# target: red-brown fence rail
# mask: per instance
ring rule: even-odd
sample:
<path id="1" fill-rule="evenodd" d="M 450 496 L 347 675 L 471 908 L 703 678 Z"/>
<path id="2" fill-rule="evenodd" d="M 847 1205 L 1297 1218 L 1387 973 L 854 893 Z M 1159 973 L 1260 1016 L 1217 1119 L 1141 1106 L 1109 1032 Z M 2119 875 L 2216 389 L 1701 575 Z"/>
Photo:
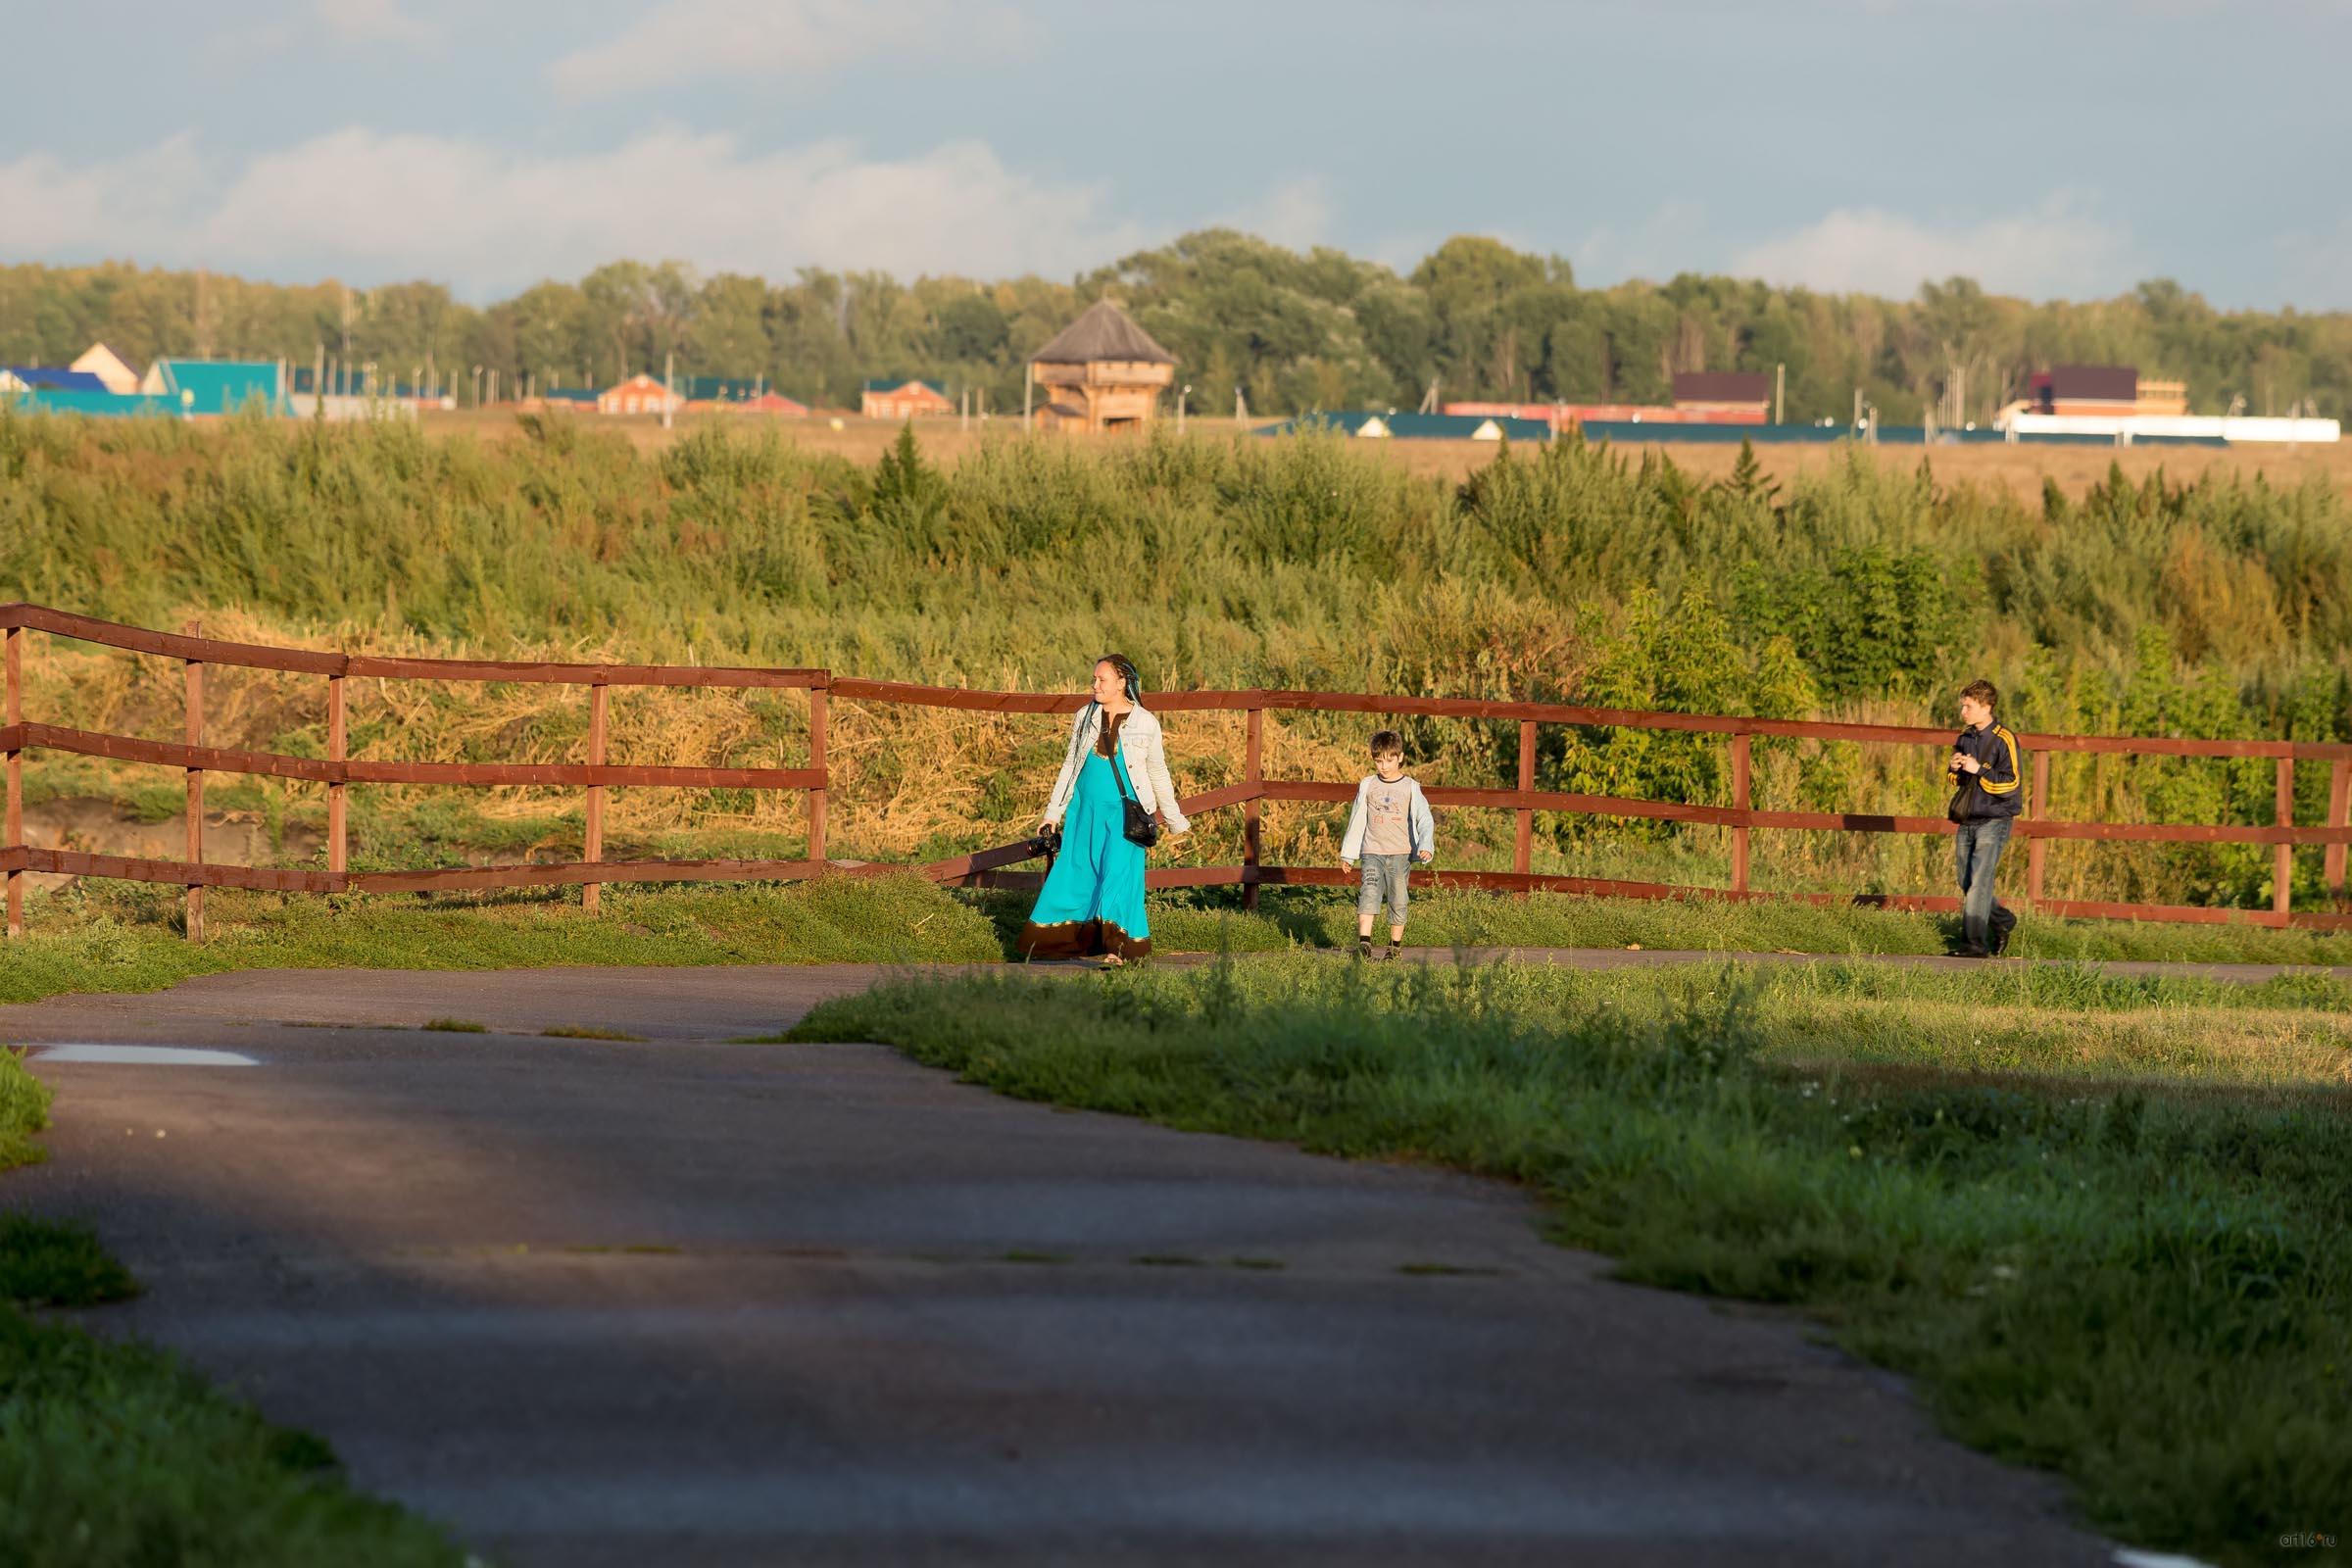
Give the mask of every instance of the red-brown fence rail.
<path id="1" fill-rule="evenodd" d="M 596 664 L 368 657 L 260 646 L 129 627 L 27 604 L 0 605 L 5 640 L 5 835 L 0 841 L 10 936 L 23 933 L 23 875 L 32 871 L 135 880 L 186 888 L 190 938 L 202 938 L 204 888 L 221 886 L 283 892 L 413 892 L 579 885 L 592 911 L 602 883 L 799 879 L 826 870 L 829 703 L 839 700 L 1006 713 L 1074 713 L 1084 697 L 942 688 L 835 676 L 823 669 Z M 1517 813 L 1512 871 L 1435 871 L 1435 885 L 1652 899 L 1782 900 L 1945 911 L 1959 907 L 1955 896 L 1763 892 L 1749 887 L 1749 836 L 1754 829 L 1946 835 L 1944 819 L 1873 813 L 1755 809 L 1749 800 L 1754 736 L 1946 747 L 1949 729 L 1627 710 L 1567 705 L 1264 690 L 1160 693 L 1154 710 L 1242 712 L 1247 725 L 1242 782 L 1183 800 L 1187 814 L 1238 807 L 1245 813 L 1241 864 L 1152 868 L 1150 887 L 1239 885 L 1250 904 L 1261 885 L 1343 885 L 1349 877 L 1336 867 L 1262 864 L 1259 815 L 1263 801 L 1347 803 L 1354 784 L 1265 778 L 1262 728 L 1268 711 L 1336 711 L 1518 722 L 1517 788 L 1429 787 L 1433 807 L 1501 808 Z M 2039 913 L 2352 930 L 2352 914 L 2290 909 L 2291 857 L 2298 846 L 2324 846 L 2325 882 L 2340 908 L 2352 829 L 2352 744 L 2031 734 L 2019 738 L 2034 759 L 2029 811 L 2016 830 L 2029 846 L 2027 899 Z M 348 758 L 343 684 L 352 676 L 431 681 L 550 683 L 589 687 L 592 709 L 584 760 L 564 763 L 391 762 Z M 582 861 L 390 872 L 350 872 L 344 788 L 352 784 L 580 787 L 587 795 Z M 614 686 L 807 689 L 810 703 L 808 765 L 797 768 L 613 765 L 605 760 L 608 692 Z M 144 859 L 26 846 L 22 823 L 22 755 L 38 749 L 183 768 L 188 782 L 186 859 Z M 2052 820 L 2041 815 L 2053 754 L 2107 754 L 2275 760 L 2275 820 L 2271 825 L 2161 824 Z M 604 790 L 616 784 L 799 792 L 808 800 L 807 858 L 607 861 L 603 856 Z M 2276 857 L 2270 909 L 2045 899 L 2045 845 L 2054 840 L 2271 844 Z M 185 744 L 155 742 L 24 719 L 21 638 L 27 631 L 185 662 Z M 1534 789 L 1538 732 L 1544 724 L 1720 734 L 1730 750 L 1732 805 L 1716 806 Z M 1717 825 L 1731 830 L 1731 886 L 1707 888 L 1533 872 L 1533 816 L 1536 810 Z M 212 771 L 323 782 L 329 792 L 325 870 L 217 865 L 203 858 L 203 786 Z M 324 760 L 205 746 L 202 670 L 209 663 L 321 676 L 329 740 Z M 1034 888 L 1041 874 L 1005 869 L 1038 857 L 1026 841 L 916 867 L 941 883 Z M 2330 787 L 2324 825 L 2296 825 L 2292 814 L 2296 762 L 2329 763 Z"/>

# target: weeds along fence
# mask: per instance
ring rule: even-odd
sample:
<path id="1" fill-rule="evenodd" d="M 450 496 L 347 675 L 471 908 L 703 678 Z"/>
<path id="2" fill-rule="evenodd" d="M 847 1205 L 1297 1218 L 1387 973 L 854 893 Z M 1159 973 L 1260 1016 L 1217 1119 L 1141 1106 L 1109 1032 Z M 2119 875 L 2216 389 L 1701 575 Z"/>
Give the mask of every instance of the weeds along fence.
<path id="1" fill-rule="evenodd" d="M 546 662 L 368 656 L 262 646 L 126 626 L 34 605 L 0 605 L 5 640 L 5 837 L 0 839 L 9 936 L 23 935 L 25 873 L 122 879 L 185 888 L 188 937 L 202 940 L 204 889 L 225 887 L 286 893 L 405 893 L 578 885 L 592 912 L 604 882 L 797 880 L 829 871 L 867 875 L 906 867 L 830 862 L 826 853 L 828 713 L 835 700 L 1008 714 L 1071 714 L 1084 697 L 934 687 L 841 676 L 824 669 Z M 1950 732 L 1937 728 L 1615 710 L 1555 704 L 1253 689 L 1176 692 L 1153 697 L 1155 711 L 1240 713 L 1246 724 L 1241 781 L 1181 801 L 1187 814 L 1237 808 L 1244 814 L 1240 863 L 1151 868 L 1150 887 L 1239 886 L 1250 906 L 1263 885 L 1346 885 L 1341 868 L 1263 863 L 1259 827 L 1263 802 L 1348 803 L 1355 784 L 1265 777 L 1266 715 L 1304 712 L 1432 716 L 1518 724 L 1516 788 L 1429 787 L 1434 807 L 1506 809 L 1517 818 L 1513 870 L 1435 870 L 1436 886 L 1644 899 L 1787 900 L 1933 911 L 1957 909 L 1953 896 L 1763 891 L 1748 885 L 1752 830 L 1935 835 L 1953 831 L 1942 818 L 1851 811 L 1755 809 L 1750 801 L 1752 741 L 1760 737 L 1944 748 Z M 2032 793 L 2017 834 L 2028 844 L 2026 902 L 2044 914 L 2352 930 L 2345 905 L 2346 849 L 2352 838 L 2352 744 L 2029 733 L 2019 738 L 2033 758 Z M 583 858 L 577 862 L 351 872 L 344 792 L 352 784 L 577 788 L 585 792 Z M 591 694 L 584 759 L 576 762 L 379 761 L 348 757 L 345 686 L 352 679 L 579 685 Z M 608 699 L 612 687 L 725 687 L 806 691 L 808 708 L 806 766 L 733 767 L 614 765 L 606 757 Z M 23 826 L 23 756 L 44 750 L 185 770 L 186 858 L 154 860 L 26 845 Z M 2042 814 L 2054 756 L 2089 754 L 2275 760 L 2275 821 L 2269 825 L 2050 820 Z M 617 786 L 798 792 L 807 803 L 807 855 L 801 859 L 604 859 L 605 791 Z M 2270 908 L 2043 898 L 2045 848 L 2054 840 L 2270 844 L 2276 857 Z M 162 742 L 25 719 L 22 639 L 29 632 L 183 662 L 185 673 L 185 740 Z M 1719 735 L 1730 753 L 1730 806 L 1537 790 L 1538 730 L 1542 726 Z M 1707 825 L 1731 830 L 1730 886 L 1712 888 L 1532 871 L 1536 811 Z M 203 789 L 209 773 L 259 775 L 322 784 L 328 793 L 324 870 L 216 864 L 205 860 Z M 203 672 L 211 664 L 318 677 L 328 738 L 322 759 L 206 746 Z M 1036 843 L 1023 841 L 911 867 L 942 884 L 1034 889 L 1043 873 L 1012 869 L 1041 857 Z M 2291 909 L 2291 865 L 2297 848 L 2321 848 L 2329 910 Z M 2293 817 L 2295 764 L 2329 764 L 2325 823 L 2299 826 Z"/>

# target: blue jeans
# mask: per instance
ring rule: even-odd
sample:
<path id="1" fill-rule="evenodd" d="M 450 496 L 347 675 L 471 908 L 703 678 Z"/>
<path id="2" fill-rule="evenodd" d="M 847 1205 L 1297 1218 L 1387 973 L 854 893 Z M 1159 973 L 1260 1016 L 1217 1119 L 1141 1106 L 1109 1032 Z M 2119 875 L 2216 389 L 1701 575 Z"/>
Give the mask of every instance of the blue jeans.
<path id="1" fill-rule="evenodd" d="M 1956 835 L 1956 871 L 1962 898 L 1964 947 L 1969 950 L 1994 952 L 2005 946 L 2017 922 L 2014 913 L 1995 901 L 1994 882 L 1997 865 L 2014 827 L 2014 817 L 2000 816 L 1960 823 Z"/>

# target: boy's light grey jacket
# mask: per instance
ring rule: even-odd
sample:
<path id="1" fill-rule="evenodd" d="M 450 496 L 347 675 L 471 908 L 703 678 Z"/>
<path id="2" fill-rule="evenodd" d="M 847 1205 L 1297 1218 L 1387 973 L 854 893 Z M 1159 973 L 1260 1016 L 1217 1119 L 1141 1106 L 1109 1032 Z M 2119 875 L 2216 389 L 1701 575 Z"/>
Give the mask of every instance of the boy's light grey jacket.
<path id="1" fill-rule="evenodd" d="M 1434 816 L 1418 782 L 1406 774 L 1399 781 L 1408 787 L 1408 836 L 1411 853 L 1416 857 L 1426 853 L 1434 854 Z M 1379 781 L 1377 773 L 1360 780 L 1341 851 L 1341 858 L 1350 861 L 1359 860 L 1367 824 L 1366 793 L 1370 786 Z"/>
<path id="2" fill-rule="evenodd" d="M 1190 823 L 1177 805 L 1177 793 L 1167 770 L 1160 728 L 1155 717 L 1139 705 L 1130 709 L 1118 731 L 1117 748 L 1135 796 L 1146 810 L 1158 813 L 1170 833 L 1188 832 Z M 1062 819 L 1086 754 L 1094 748 L 1103 720 L 1101 706 L 1091 701 L 1076 715 L 1064 762 L 1049 800 L 1043 820 L 1048 827 L 1057 825 Z"/>

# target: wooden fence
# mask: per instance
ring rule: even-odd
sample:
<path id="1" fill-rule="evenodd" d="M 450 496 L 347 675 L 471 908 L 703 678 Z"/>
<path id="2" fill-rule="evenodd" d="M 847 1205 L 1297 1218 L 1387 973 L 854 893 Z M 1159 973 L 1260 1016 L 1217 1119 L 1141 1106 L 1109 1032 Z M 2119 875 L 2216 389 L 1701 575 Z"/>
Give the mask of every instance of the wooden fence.
<path id="1" fill-rule="evenodd" d="M 827 719 L 834 700 L 1009 713 L 1074 713 L 1084 697 L 942 688 L 836 676 L 823 669 L 563 663 L 374 657 L 276 648 L 134 628 L 28 604 L 0 605 L 5 640 L 5 836 L 0 838 L 9 936 L 23 934 L 23 877 L 27 871 L 115 878 L 184 887 L 189 938 L 202 940 L 204 889 L 217 886 L 302 893 L 381 893 L 577 885 L 593 912 L 602 883 L 799 879 L 826 870 Z M 1237 808 L 1245 813 L 1241 864 L 1152 868 L 1150 887 L 1240 886 L 1250 905 L 1262 885 L 1346 885 L 1351 878 L 1338 867 L 1263 864 L 1259 820 L 1263 801 L 1348 803 L 1355 784 L 1265 778 L 1263 731 L 1267 712 L 1307 711 L 1444 716 L 1519 724 L 1517 788 L 1428 787 L 1433 807 L 1502 808 L 1516 813 L 1514 870 L 1436 870 L 1435 885 L 1652 899 L 1771 899 L 1941 911 L 1958 908 L 1955 896 L 1759 892 L 1748 885 L 1752 830 L 1949 834 L 1942 817 L 1755 809 L 1750 803 L 1752 739 L 1760 736 L 1947 748 L 1950 729 L 1654 712 L 1549 704 L 1260 690 L 1157 693 L 1149 705 L 1157 712 L 1241 712 L 1247 717 L 1243 782 L 1184 799 L 1187 814 Z M 2352 913 L 2290 909 L 2291 857 L 2298 846 L 2324 846 L 2325 883 L 2340 912 L 2352 825 L 2352 744 L 2021 734 L 2033 761 L 2032 795 L 2017 833 L 2029 846 L 2026 900 L 2042 914 L 2352 930 Z M 349 872 L 345 788 L 351 784 L 579 787 L 585 791 L 584 859 L 576 862 L 407 871 Z M 352 678 L 586 685 L 592 706 L 584 760 L 565 763 L 386 762 L 348 758 L 344 683 Z M 606 761 L 608 694 L 613 686 L 806 689 L 810 701 L 806 767 L 620 766 Z M 37 749 L 185 769 L 186 858 L 161 861 L 26 846 L 22 826 L 23 754 Z M 2275 823 L 2268 825 L 2064 822 L 2043 817 L 2053 757 L 2065 753 L 2276 760 Z M 807 858 L 607 861 L 602 854 L 605 790 L 619 785 L 799 791 L 808 798 Z M 2272 844 L 2275 894 L 2270 909 L 2044 899 L 2045 847 L 2053 840 Z M 168 744 L 24 719 L 22 640 L 26 631 L 184 662 L 185 740 Z M 1538 790 L 1533 786 L 1540 725 L 1683 731 L 1722 736 L 1730 751 L 1732 805 L 1724 807 Z M 1707 888 L 1533 872 L 1533 816 L 1536 810 L 1717 825 L 1731 830 L 1731 886 Z M 326 870 L 208 864 L 203 844 L 205 776 L 214 771 L 308 780 L 327 786 Z M 283 671 L 322 679 L 328 754 L 323 760 L 205 746 L 203 680 L 208 663 Z M 1006 869 L 1039 857 L 1026 840 L 914 868 L 943 884 L 1034 888 L 1042 874 Z M 2296 762 L 2330 764 L 2326 824 L 2300 827 L 2292 819 Z M 860 875 L 898 867 L 846 867 Z"/>

